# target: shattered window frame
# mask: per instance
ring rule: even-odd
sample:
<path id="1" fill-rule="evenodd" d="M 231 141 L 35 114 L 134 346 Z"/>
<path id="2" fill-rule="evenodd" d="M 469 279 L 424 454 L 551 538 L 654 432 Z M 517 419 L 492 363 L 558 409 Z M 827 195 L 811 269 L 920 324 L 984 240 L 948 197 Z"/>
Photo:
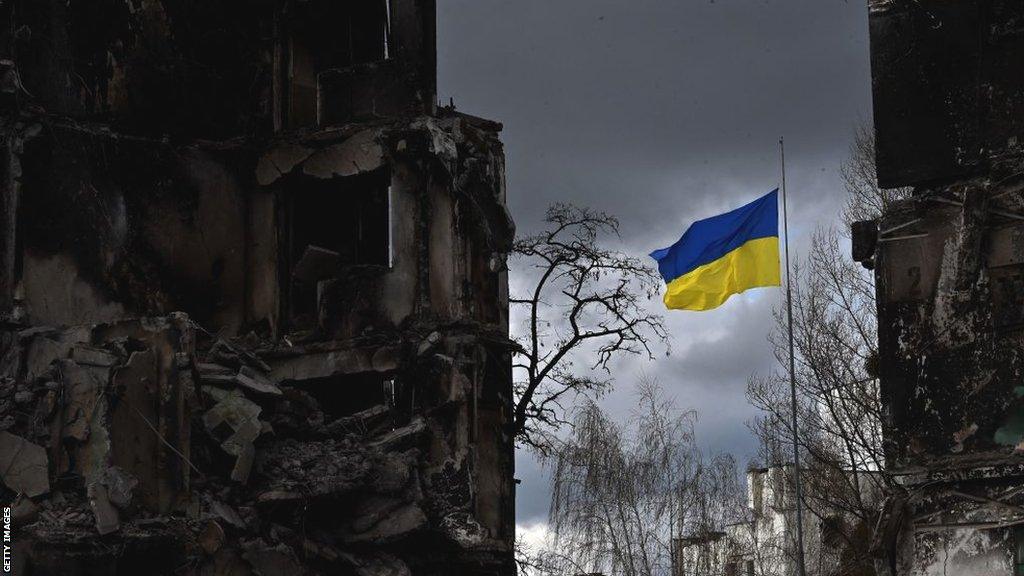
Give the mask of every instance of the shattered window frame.
<path id="1" fill-rule="evenodd" d="M 345 12 L 342 25 L 328 25 L 334 19 L 310 7 L 316 2 L 306 2 L 308 6 L 303 9 L 293 8 L 284 41 L 283 60 L 281 64 L 285 86 L 281 109 L 284 125 L 291 130 L 321 126 L 321 75 L 332 70 L 344 70 L 391 59 L 391 8 L 389 0 L 373 0 L 371 8 L 366 8 L 371 2 L 363 2 L 362 13 L 354 7 L 361 3 L 322 3 L 334 7 L 345 4 L 345 8 L 338 8 Z M 296 76 L 296 54 L 308 55 L 308 74 Z M 296 87 L 310 87 L 309 94 L 302 94 L 304 107 L 296 108 L 297 100 Z M 342 52 L 336 42 L 338 29 L 346 31 L 343 37 L 347 42 L 346 50 Z M 380 43 L 377 48 L 373 48 L 377 43 L 366 30 L 379 28 L 381 33 Z M 334 50 L 324 48 L 333 45 Z M 373 15 L 377 9 L 381 13 Z"/>
<path id="2" fill-rule="evenodd" d="M 283 191 L 285 245 L 281 254 L 286 258 L 282 280 L 287 285 L 286 316 L 290 324 L 306 327 L 314 326 L 319 304 L 319 286 L 321 281 L 332 279 L 355 267 L 378 267 L 382 270 L 392 270 L 394 261 L 392 170 L 386 165 L 363 174 L 326 179 L 302 178 L 290 182 Z M 318 250 L 322 260 L 314 265 L 306 260 L 310 250 Z M 303 315 L 312 315 L 314 320 L 304 319 Z M 325 202 L 337 202 L 336 207 Z"/>

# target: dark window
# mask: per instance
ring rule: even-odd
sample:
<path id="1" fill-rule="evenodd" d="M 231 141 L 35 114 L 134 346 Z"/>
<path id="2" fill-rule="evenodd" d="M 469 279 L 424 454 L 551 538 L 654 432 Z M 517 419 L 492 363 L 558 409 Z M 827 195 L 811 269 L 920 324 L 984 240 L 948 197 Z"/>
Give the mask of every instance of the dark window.
<path id="1" fill-rule="evenodd" d="M 290 315 L 293 327 L 309 327 L 315 322 L 317 313 L 317 289 L 319 281 L 336 276 L 343 266 L 362 265 L 390 266 L 390 218 L 389 195 L 390 176 L 386 168 L 371 172 L 348 177 L 323 180 L 303 179 L 294 184 L 294 190 L 289 195 L 288 235 L 289 239 Z"/>
<path id="2" fill-rule="evenodd" d="M 314 126 L 317 122 L 318 77 L 321 72 L 385 59 L 387 55 L 388 5 L 385 0 L 350 2 L 323 0 L 309 0 L 294 3 L 285 64 L 287 75 L 286 103 L 284 108 L 287 126 L 292 128 Z"/>
<path id="3" fill-rule="evenodd" d="M 388 201 L 389 175 L 384 169 L 360 175 L 326 180 L 304 180 L 302 187 L 292 195 L 292 258 L 296 261 L 302 257 L 308 246 L 318 246 L 338 253 L 342 264 L 359 264 L 388 265 L 389 208 Z"/>
<path id="4" fill-rule="evenodd" d="M 755 566 L 753 560 L 747 560 L 745 564 L 745 570 L 746 576 L 755 576 Z"/>
<path id="5" fill-rule="evenodd" d="M 314 398 L 328 421 L 348 416 L 376 407 L 393 408 L 395 403 L 396 385 L 393 377 L 378 373 L 360 373 L 339 375 L 293 382 L 295 386 L 309 394 Z"/>
<path id="6" fill-rule="evenodd" d="M 735 562 L 728 562 L 725 567 L 725 576 L 738 576 L 738 564 Z"/>
<path id="7" fill-rule="evenodd" d="M 310 48 L 303 44 L 293 41 L 290 45 L 288 65 L 288 80 L 287 107 L 286 115 L 288 128 L 316 126 L 318 119 L 318 83 L 317 79 L 318 71 Z"/>

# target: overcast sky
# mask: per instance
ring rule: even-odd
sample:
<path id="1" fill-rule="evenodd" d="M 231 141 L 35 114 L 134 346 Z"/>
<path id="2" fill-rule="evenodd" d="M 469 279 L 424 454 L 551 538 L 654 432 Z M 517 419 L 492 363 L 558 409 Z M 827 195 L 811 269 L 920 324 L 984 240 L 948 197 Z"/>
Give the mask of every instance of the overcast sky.
<path id="1" fill-rule="evenodd" d="M 793 240 L 799 248 L 817 225 L 834 225 L 844 197 L 838 173 L 857 125 L 872 118 L 866 0 L 438 0 L 439 96 L 444 102 L 453 97 L 458 110 L 503 122 L 507 157 L 508 200 L 520 233 L 538 229 L 545 207 L 553 201 L 570 201 L 619 216 L 624 249 L 638 256 L 675 242 L 691 221 L 735 208 L 773 189 L 779 182 L 778 137 L 785 136 Z M 744 464 L 757 450 L 745 423 L 754 413 L 743 395 L 748 375 L 776 369 L 765 338 L 771 328 L 771 308 L 781 303 L 781 290 L 767 289 L 736 296 L 715 312 L 668 312 L 673 354 L 653 361 L 629 361 L 616 367 L 617 390 L 602 400 L 603 407 L 622 418 L 629 413 L 635 376 L 642 372 L 657 377 L 679 404 L 699 411 L 698 442 L 709 451 L 728 451 Z M 533 525 L 546 519 L 548 484 L 529 456 L 518 458 L 518 524 Z"/>

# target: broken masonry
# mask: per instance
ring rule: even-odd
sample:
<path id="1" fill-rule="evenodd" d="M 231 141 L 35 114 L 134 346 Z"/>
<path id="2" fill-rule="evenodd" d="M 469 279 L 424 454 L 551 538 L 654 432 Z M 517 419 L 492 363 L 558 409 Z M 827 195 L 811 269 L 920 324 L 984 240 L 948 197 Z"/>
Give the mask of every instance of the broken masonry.
<path id="1" fill-rule="evenodd" d="M 38 575 L 190 574 L 203 576 L 513 574 L 514 506 L 511 359 L 505 260 L 515 228 L 506 209 L 500 124 L 436 106 L 435 6 L 432 0 L 231 0 L 210 3 L 179 0 L 16 0 L 0 4 L 0 474 L 3 502 L 13 507 L 15 573 Z"/>

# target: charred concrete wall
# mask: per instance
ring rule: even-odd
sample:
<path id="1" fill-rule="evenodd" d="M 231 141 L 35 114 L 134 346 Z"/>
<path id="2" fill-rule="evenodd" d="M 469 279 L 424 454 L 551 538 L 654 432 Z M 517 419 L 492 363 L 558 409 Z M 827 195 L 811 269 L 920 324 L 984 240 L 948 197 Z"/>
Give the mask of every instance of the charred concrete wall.
<path id="1" fill-rule="evenodd" d="M 1024 122 L 1019 64 L 1024 56 L 1024 4 L 999 0 L 947 2 L 895 1 L 870 2 L 878 175 L 881 186 L 914 186 L 913 198 L 889 207 L 879 221 L 854 226 L 854 253 L 875 271 L 879 327 L 879 356 L 875 363 L 881 383 L 888 473 L 898 476 L 905 491 L 890 498 L 876 533 L 879 571 L 886 574 L 1018 574 L 1024 564 L 1024 515 L 1020 506 L 1024 488 L 1024 357 L 1024 153 L 1018 145 Z"/>
<path id="2" fill-rule="evenodd" d="M 901 529 L 885 537 L 911 541 L 899 554 L 899 574 L 940 574 L 944 566 L 958 566 L 961 574 L 1012 574 L 1014 551 L 1013 527 L 1024 521 L 1017 508 L 1024 477 L 1021 377 L 1022 326 L 1021 321 L 1024 236 L 1018 187 L 977 180 L 936 188 L 920 188 L 915 198 L 889 210 L 880 221 L 874 260 L 879 321 L 879 372 L 883 404 L 887 472 L 899 475 L 908 493 L 893 501 L 887 514 Z M 1004 558 L 997 567 L 991 557 Z"/>
<path id="3" fill-rule="evenodd" d="M 925 0 L 869 0 L 875 126 L 877 133 L 877 163 L 879 183 L 884 187 L 911 186 L 928 181 L 948 180 L 985 173 L 994 163 L 1019 156 L 1024 135 L 1024 84 L 1018 64 L 1024 47 L 1024 7 L 1014 0 L 960 0 L 954 3 Z"/>
<path id="4" fill-rule="evenodd" d="M 15 505 L 15 567 L 20 574 L 386 575 L 513 574 L 514 501 L 506 258 L 515 230 L 505 208 L 504 167 L 499 124 L 435 106 L 434 6 L 430 0 L 195 2 L 182 0 L 8 1 L 0 5 L 0 419 L 3 501 Z"/>

